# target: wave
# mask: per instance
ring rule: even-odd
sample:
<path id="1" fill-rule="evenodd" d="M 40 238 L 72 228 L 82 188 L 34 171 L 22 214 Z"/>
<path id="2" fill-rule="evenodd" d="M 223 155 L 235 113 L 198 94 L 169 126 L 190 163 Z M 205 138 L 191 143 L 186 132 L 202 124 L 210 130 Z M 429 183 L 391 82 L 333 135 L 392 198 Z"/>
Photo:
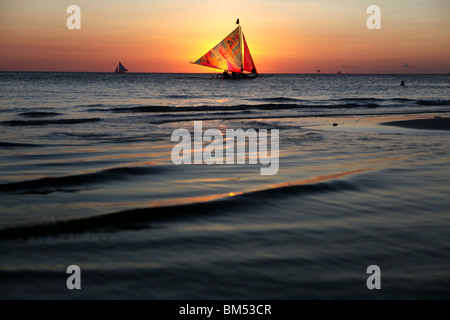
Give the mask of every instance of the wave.
<path id="1" fill-rule="evenodd" d="M 406 102 L 416 101 L 415 100 L 406 98 L 405 98 L 393 98 L 389 100 L 395 101 Z"/>
<path id="2" fill-rule="evenodd" d="M 85 108 L 102 107 L 109 107 L 112 105 L 98 104 L 88 104 L 86 105 L 76 105 L 73 107 L 78 108 Z"/>
<path id="3" fill-rule="evenodd" d="M 235 211 L 237 207 L 249 206 L 254 207 L 255 203 L 260 204 L 270 199 L 282 199 L 286 197 L 299 196 L 314 193 L 321 193 L 357 190 L 355 185 L 345 181 L 332 179 L 355 173 L 366 170 L 357 170 L 330 176 L 323 176 L 324 180 L 331 179 L 325 182 L 317 182 L 321 179 L 314 179 L 282 186 L 230 196 L 226 195 L 220 196 L 213 196 L 210 201 L 200 201 L 184 204 L 134 209 L 89 217 L 85 217 L 62 221 L 57 221 L 43 224 L 14 227 L 0 230 L 0 238 L 21 238 L 47 236 L 70 233 L 97 232 L 134 229 L 153 228 L 152 223 L 160 221 L 169 221 L 188 217 L 191 218 L 218 212 L 230 212 Z"/>
<path id="4" fill-rule="evenodd" d="M 100 118 L 84 118 L 80 119 L 67 119 L 45 120 L 15 120 L 3 121 L 2 123 L 6 125 L 13 126 L 41 126 L 45 125 L 74 124 L 86 123 L 93 122 L 97 122 L 101 120 Z"/>
<path id="5" fill-rule="evenodd" d="M 367 103 L 363 104 L 359 103 L 347 103 L 345 104 L 337 104 L 333 106 L 327 106 L 330 108 L 349 108 L 347 109 L 356 108 L 376 108 L 383 107 L 383 106 L 377 103 Z"/>
<path id="6" fill-rule="evenodd" d="M 313 109 L 363 109 L 386 108 L 405 107 L 406 104 L 412 107 L 417 106 L 446 106 L 450 105 L 450 100 L 420 100 L 404 98 L 393 98 L 389 99 L 373 98 L 346 98 L 318 100 L 309 100 L 296 98 L 282 97 L 270 97 L 268 98 L 261 98 L 247 99 L 247 101 L 252 101 L 256 103 L 230 105 L 208 105 L 188 106 L 184 105 L 172 106 L 161 105 L 133 106 L 111 106 L 101 105 L 105 108 L 91 108 L 86 111 L 98 112 L 131 113 L 167 113 L 190 112 L 215 112 L 219 111 L 226 112 L 257 110 L 262 110 Z M 187 99 L 192 97 L 180 95 L 178 99 Z M 258 102 L 266 102 L 264 103 L 257 103 Z"/>
<path id="7" fill-rule="evenodd" d="M 384 99 L 374 98 L 339 98 L 341 99 L 336 99 L 336 101 L 372 101 L 370 102 L 375 101 L 384 101 Z"/>
<path id="8" fill-rule="evenodd" d="M 159 125 L 163 124 L 179 122 L 194 121 L 224 120 L 238 120 L 261 119 L 275 119 L 298 118 L 307 118 L 312 117 L 316 118 L 345 117 L 356 116 L 360 117 L 371 116 L 378 116 L 383 115 L 387 116 L 392 115 L 403 115 L 408 114 L 408 115 L 431 114 L 442 114 L 442 110 L 425 110 L 409 111 L 406 114 L 404 110 L 394 111 L 383 111 L 382 113 L 376 112 L 351 112 L 340 110 L 340 112 L 326 113 L 318 113 L 313 110 L 299 114 L 277 114 L 245 115 L 241 113 L 236 114 L 216 116 L 215 114 L 206 116 L 195 116 L 189 115 L 189 117 L 185 116 L 167 118 L 157 119 L 152 119 L 150 123 Z"/>
<path id="9" fill-rule="evenodd" d="M 304 100 L 280 97 L 276 98 L 248 99 L 252 101 L 264 101 L 273 103 L 248 104 L 228 105 L 175 106 L 146 106 L 116 107 L 108 109 L 113 112 L 124 113 L 153 113 L 188 112 L 211 111 L 225 111 L 260 110 L 299 109 L 324 109 L 347 108 L 351 109 L 356 108 L 367 108 L 390 107 L 394 107 L 402 103 L 409 103 L 413 105 L 438 106 L 445 106 L 450 105 L 450 100 L 418 100 L 403 98 L 384 99 L 372 98 L 348 98 L 319 101 L 314 102 L 309 100 Z"/>
<path id="10" fill-rule="evenodd" d="M 305 102 L 309 101 L 309 100 L 293 98 L 285 97 L 270 97 L 268 98 L 263 98 L 247 99 L 250 101 L 256 101 L 273 102 Z"/>
<path id="11" fill-rule="evenodd" d="M 194 112 L 217 111 L 245 111 L 251 109 L 256 109 L 277 108 L 281 109 L 286 108 L 293 108 L 297 106 L 292 104 L 286 105 L 287 104 L 280 105 L 268 104 L 263 105 L 245 105 L 223 106 L 211 106 L 207 105 L 191 107 L 182 106 L 178 107 L 172 106 L 145 106 L 122 108 L 115 108 L 109 109 L 114 112 L 125 113 L 161 113 L 184 112 Z"/>
<path id="12" fill-rule="evenodd" d="M 49 177 L 38 179 L 25 181 L 0 184 L 0 192 L 15 193 L 25 194 L 28 193 L 42 193 L 46 194 L 54 192 L 75 192 L 73 186 L 85 186 L 101 182 L 105 182 L 122 179 L 128 179 L 132 175 L 144 175 L 160 173 L 163 169 L 161 167 L 151 166 L 145 167 L 123 167 L 108 169 L 92 173 L 83 174 L 58 177 Z M 80 189 L 76 189 L 76 191 L 80 191 Z"/>
<path id="13" fill-rule="evenodd" d="M 90 132 L 88 133 L 81 133 L 61 132 L 56 135 L 65 136 L 70 138 L 74 138 L 77 140 L 92 141 L 104 144 L 129 144 L 138 142 L 138 143 L 142 142 L 146 142 L 154 137 L 152 135 L 147 133 L 143 134 L 129 135 L 122 136 L 116 133 L 112 134 L 107 133 L 103 134 L 98 134 Z M 53 133 L 47 137 L 53 137 L 57 134 Z"/>
<path id="14" fill-rule="evenodd" d="M 68 188 L 66 189 L 48 189 L 34 190 L 30 190 L 19 193 L 21 194 L 36 194 L 45 195 L 57 192 L 72 193 L 87 190 L 85 189 Z"/>
<path id="15" fill-rule="evenodd" d="M 165 96 L 165 98 L 172 99 L 189 99 L 198 98 L 198 96 L 190 95 L 182 95 L 172 94 L 174 95 L 169 95 Z"/>
<path id="16" fill-rule="evenodd" d="M 7 148 L 14 148 L 31 147 L 41 147 L 41 145 L 32 144 L 20 143 L 1 142 L 0 142 L 0 147 Z"/>
<path id="17" fill-rule="evenodd" d="M 33 118 L 44 117 L 52 117 L 60 115 L 62 115 L 61 113 L 53 112 L 24 112 L 17 114 L 20 116 Z"/>
<path id="18" fill-rule="evenodd" d="M 392 101 L 411 102 L 417 101 L 417 100 L 405 98 L 399 98 L 385 99 L 369 97 L 363 97 L 359 98 L 355 97 L 349 98 L 341 98 L 325 100 L 317 100 L 317 102 L 322 103 L 333 105 L 337 102 L 349 102 L 353 103 L 357 102 L 361 104 L 362 106 L 364 102 L 371 103 L 379 103 Z M 309 100 L 296 98 L 282 97 L 274 97 L 272 98 L 263 98 L 249 99 L 247 100 L 254 101 L 279 102 L 281 103 L 284 102 L 314 102 L 314 100 Z"/>
<path id="19" fill-rule="evenodd" d="M 450 104 L 450 100 L 418 100 L 417 103 L 418 105 L 429 106 L 449 106 Z"/>
<path id="20" fill-rule="evenodd" d="M 191 107 L 182 106 L 178 107 L 170 106 L 145 106 L 131 107 L 123 108 L 125 107 L 111 108 L 109 111 L 121 113 L 163 113 L 186 112 L 203 112 L 230 111 L 267 110 L 303 109 L 325 109 L 348 108 L 358 108 L 367 107 L 374 108 L 383 106 L 376 104 L 360 104 L 352 103 L 328 105 L 301 104 L 283 103 L 279 103 L 275 104 L 272 103 L 268 104 L 246 104 L 227 106 L 217 106 L 207 105 Z"/>

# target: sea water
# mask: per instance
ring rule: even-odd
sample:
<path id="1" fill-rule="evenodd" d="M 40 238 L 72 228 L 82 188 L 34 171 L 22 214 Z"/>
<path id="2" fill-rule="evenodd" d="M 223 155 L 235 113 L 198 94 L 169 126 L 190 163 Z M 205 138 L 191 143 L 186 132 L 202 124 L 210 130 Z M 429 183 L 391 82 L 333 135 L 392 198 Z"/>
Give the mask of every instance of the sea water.
<path id="1" fill-rule="evenodd" d="M 1 72 L 0 81 L 0 298 L 45 299 L 49 298 L 180 299 L 329 299 L 450 298 L 450 131 L 405 129 L 378 125 L 381 120 L 389 118 L 446 116 L 450 114 L 450 75 L 264 75 L 252 80 L 222 80 L 210 74 L 136 74 Z M 175 165 L 170 157 L 174 144 L 170 135 L 179 128 L 193 129 L 194 121 L 201 121 L 204 129 L 279 130 L 279 169 L 276 175 L 260 175 L 261 164 L 209 165 L 205 164 Z M 76 264 L 81 268 L 82 290 L 69 291 L 66 286 L 66 268 Z M 366 285 L 367 267 L 378 265 L 381 271 L 381 290 L 369 290 Z"/>

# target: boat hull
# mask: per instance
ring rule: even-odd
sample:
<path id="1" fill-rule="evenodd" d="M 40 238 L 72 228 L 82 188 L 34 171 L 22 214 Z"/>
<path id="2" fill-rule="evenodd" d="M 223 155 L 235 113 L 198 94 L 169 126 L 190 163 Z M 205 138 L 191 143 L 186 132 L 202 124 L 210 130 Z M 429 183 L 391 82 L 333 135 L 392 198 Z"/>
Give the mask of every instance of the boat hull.
<path id="1" fill-rule="evenodd" d="M 222 78 L 228 80 L 239 80 L 250 79 L 254 79 L 258 77 L 258 74 L 254 74 L 236 73 L 230 75 L 225 73 L 223 75 L 222 73 Z"/>

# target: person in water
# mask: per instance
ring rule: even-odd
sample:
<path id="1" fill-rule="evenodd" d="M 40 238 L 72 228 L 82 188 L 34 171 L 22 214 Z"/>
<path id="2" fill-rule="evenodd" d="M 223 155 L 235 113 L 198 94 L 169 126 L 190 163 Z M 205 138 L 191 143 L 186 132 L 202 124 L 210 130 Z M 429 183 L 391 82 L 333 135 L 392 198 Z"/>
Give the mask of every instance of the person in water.
<path id="1" fill-rule="evenodd" d="M 402 80 L 400 86 L 405 86 L 404 80 L 403 82 Z"/>

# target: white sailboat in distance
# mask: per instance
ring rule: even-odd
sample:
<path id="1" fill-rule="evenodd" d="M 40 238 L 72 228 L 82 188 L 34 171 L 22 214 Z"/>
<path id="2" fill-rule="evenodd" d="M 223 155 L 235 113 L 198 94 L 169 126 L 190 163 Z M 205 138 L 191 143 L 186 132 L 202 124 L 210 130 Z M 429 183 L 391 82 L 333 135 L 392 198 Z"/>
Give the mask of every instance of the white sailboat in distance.
<path id="1" fill-rule="evenodd" d="M 122 65 L 120 61 L 119 62 L 115 70 L 115 73 L 123 73 L 129 70 L 127 69 Z"/>

